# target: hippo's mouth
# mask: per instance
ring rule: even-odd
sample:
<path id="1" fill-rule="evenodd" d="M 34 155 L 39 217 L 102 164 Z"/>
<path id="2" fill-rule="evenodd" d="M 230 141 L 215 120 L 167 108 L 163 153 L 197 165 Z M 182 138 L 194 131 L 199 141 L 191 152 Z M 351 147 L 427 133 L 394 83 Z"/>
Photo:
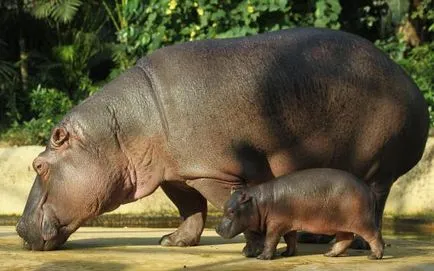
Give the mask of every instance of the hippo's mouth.
<path id="1" fill-rule="evenodd" d="M 54 238 L 49 240 L 45 240 L 42 238 L 36 241 L 30 242 L 23 238 L 23 248 L 30 250 L 37 251 L 46 251 L 59 249 L 66 241 L 70 235 L 69 233 L 68 235 L 66 228 L 68 227 L 61 227 L 59 230 L 59 234 L 55 237 Z"/>
<path id="2" fill-rule="evenodd" d="M 42 227 L 36 232 L 34 227 L 33 230 L 29 231 L 27 229 L 31 228 L 25 225 L 28 225 L 22 220 L 20 220 L 17 225 L 17 232 L 19 236 L 23 239 L 23 248 L 26 249 L 36 251 L 45 251 L 58 249 L 62 245 L 64 244 L 73 231 L 70 230 L 71 226 L 66 225 L 60 226 L 56 229 L 56 235 L 54 235 L 48 239 L 44 238 L 42 233 L 41 235 Z"/>

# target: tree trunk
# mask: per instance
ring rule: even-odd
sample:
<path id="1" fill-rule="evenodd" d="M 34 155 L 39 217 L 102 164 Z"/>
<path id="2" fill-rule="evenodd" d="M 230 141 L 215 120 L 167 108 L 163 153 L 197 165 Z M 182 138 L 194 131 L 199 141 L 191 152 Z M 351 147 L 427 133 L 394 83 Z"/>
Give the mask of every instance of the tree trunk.
<path id="1" fill-rule="evenodd" d="M 20 56 L 19 54 L 20 71 L 22 87 L 23 92 L 26 93 L 28 90 L 28 53 L 26 49 L 26 41 L 23 32 L 23 27 L 24 19 L 23 12 L 24 14 L 23 7 L 23 3 L 21 0 L 17 0 L 18 13 L 19 27 L 19 44 Z"/>
<path id="2" fill-rule="evenodd" d="M 412 19 L 411 16 L 412 13 L 417 10 L 421 3 L 421 0 L 411 0 L 409 7 L 408 16 L 403 22 L 398 29 L 398 33 L 402 35 L 404 40 L 408 44 L 414 47 L 419 45 L 423 40 L 424 33 L 423 26 L 424 24 L 423 19 L 418 18 Z"/>

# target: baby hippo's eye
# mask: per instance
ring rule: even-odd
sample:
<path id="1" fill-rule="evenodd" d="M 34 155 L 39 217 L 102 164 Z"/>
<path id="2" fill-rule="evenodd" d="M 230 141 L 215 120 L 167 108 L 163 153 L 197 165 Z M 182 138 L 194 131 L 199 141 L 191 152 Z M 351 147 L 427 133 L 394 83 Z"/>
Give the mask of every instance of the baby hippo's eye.
<path id="1" fill-rule="evenodd" d="M 227 210 L 227 214 L 230 216 L 233 216 L 235 212 L 232 208 L 228 208 Z"/>

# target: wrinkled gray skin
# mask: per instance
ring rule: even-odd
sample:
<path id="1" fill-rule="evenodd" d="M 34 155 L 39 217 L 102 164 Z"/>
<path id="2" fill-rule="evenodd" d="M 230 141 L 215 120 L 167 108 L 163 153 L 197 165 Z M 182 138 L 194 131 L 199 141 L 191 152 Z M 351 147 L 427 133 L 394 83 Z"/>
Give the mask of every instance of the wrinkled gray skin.
<path id="1" fill-rule="evenodd" d="M 397 178 L 412 168 L 421 158 L 427 138 L 428 126 L 427 106 L 419 90 L 405 72 L 369 42 L 352 34 L 324 29 L 299 28 L 244 38 L 200 41 L 165 47 L 138 61 L 136 65 L 70 111 L 53 131 L 46 150 L 35 159 L 34 166 L 37 176 L 17 228 L 27 247 L 34 250 L 49 250 L 57 248 L 86 220 L 148 195 L 160 186 L 178 208 L 183 221 L 175 232 L 163 237 L 160 244 L 171 246 L 198 245 L 207 213 L 207 200 L 221 209 L 232 188 L 254 185 L 303 168 L 328 167 L 349 171 L 369 185 L 374 192 L 378 208 L 376 218 L 380 224 L 384 205 L 391 186 Z"/>
<path id="2" fill-rule="evenodd" d="M 223 217 L 220 224 L 216 228 L 217 233 L 225 238 L 232 238 L 242 232 L 248 231 L 265 235 L 264 246 L 257 259 L 268 260 L 273 258 L 279 241 L 283 235 L 288 247 L 281 255 L 286 256 L 291 256 L 295 254 L 296 246 L 296 230 L 303 230 L 308 232 L 326 234 L 336 234 L 336 242 L 325 256 L 335 257 L 344 254 L 351 244 L 356 233 L 369 243 L 372 251 L 369 259 L 381 259 L 383 255 L 384 243 L 381 235 L 381 231 L 375 220 L 375 198 L 369 188 L 354 176 L 344 171 L 333 169 L 322 168 L 302 170 L 285 176 L 280 177 L 273 181 L 236 191 L 225 204 Z"/>

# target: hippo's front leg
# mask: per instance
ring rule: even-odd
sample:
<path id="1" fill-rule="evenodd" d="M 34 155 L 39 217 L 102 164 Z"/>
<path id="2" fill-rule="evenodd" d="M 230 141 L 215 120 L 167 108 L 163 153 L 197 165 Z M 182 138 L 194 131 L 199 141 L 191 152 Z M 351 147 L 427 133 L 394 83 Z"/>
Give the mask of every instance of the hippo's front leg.
<path id="1" fill-rule="evenodd" d="M 161 187 L 165 193 L 176 206 L 178 209 L 181 217 L 183 221 L 176 231 L 162 237 L 159 243 L 164 246 L 193 246 L 199 244 L 201 234 L 205 224 L 207 212 L 207 201 L 199 192 L 182 182 L 173 181 L 173 182 L 166 181 L 161 184 Z"/>
<path id="2" fill-rule="evenodd" d="M 267 231 L 264 244 L 264 249 L 262 253 L 258 256 L 257 255 L 257 259 L 266 260 L 271 260 L 274 256 L 274 254 L 276 251 L 277 244 L 279 243 L 281 236 L 281 232 L 280 232 L 278 227 L 267 225 Z"/>
<path id="3" fill-rule="evenodd" d="M 242 251 L 243 255 L 247 257 L 256 257 L 261 254 L 264 248 L 265 235 L 264 233 L 249 231 L 251 230 L 248 230 L 244 232 L 244 236 L 246 240 L 246 244 Z"/>

